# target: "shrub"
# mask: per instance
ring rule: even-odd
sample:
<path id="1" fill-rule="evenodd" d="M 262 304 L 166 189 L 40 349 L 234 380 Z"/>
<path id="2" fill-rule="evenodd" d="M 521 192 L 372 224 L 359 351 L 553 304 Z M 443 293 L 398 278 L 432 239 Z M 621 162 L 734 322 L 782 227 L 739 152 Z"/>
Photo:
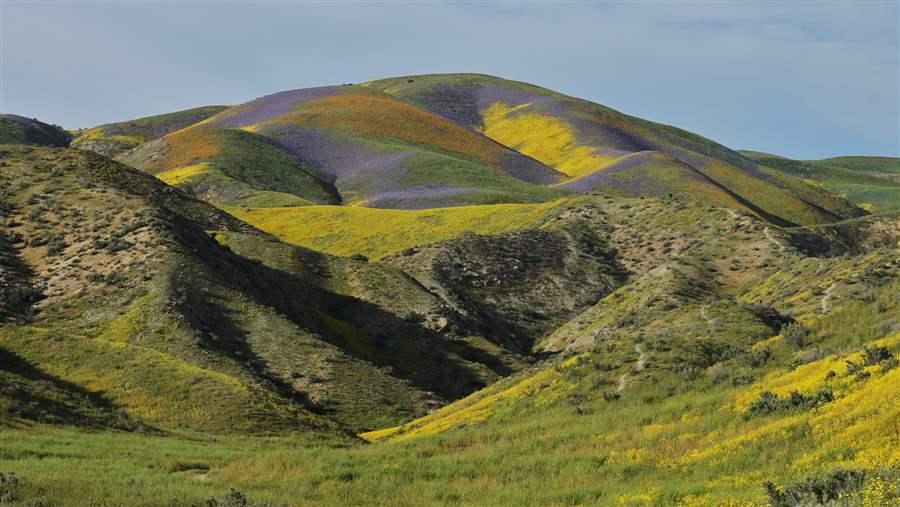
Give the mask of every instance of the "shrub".
<path id="1" fill-rule="evenodd" d="M 728 379 L 729 375 L 725 367 L 724 368 L 721 364 L 717 364 L 707 370 L 707 375 L 710 381 L 714 384 L 720 384 Z"/>
<path id="2" fill-rule="evenodd" d="M 233 488 L 232 488 L 219 500 L 211 498 L 206 501 L 206 507 L 247 507 L 248 503 L 246 497 L 241 493 Z"/>
<path id="3" fill-rule="evenodd" d="M 806 344 L 807 330 L 802 324 L 795 322 L 789 324 L 782 329 L 782 336 L 786 343 L 795 348 L 801 348 Z"/>
<path id="4" fill-rule="evenodd" d="M 61 255 L 65 249 L 68 245 L 63 237 L 59 235 L 52 235 L 47 242 L 47 256 L 52 257 Z"/>
<path id="5" fill-rule="evenodd" d="M 889 350 L 885 347 L 878 347 L 871 349 L 864 347 L 864 364 L 867 366 L 871 366 L 893 358 L 893 356 Z"/>
<path id="6" fill-rule="evenodd" d="M 807 478 L 797 483 L 781 488 L 776 487 L 772 482 L 766 482 L 764 486 L 770 505 L 774 507 L 790 507 L 802 505 L 825 505 L 858 490 L 862 487 L 865 477 L 865 472 L 857 470 L 837 470 L 832 472 Z"/>
<path id="7" fill-rule="evenodd" d="M 758 398 L 751 403 L 748 409 L 748 413 L 752 415 L 764 415 L 784 411 L 806 410 L 831 401 L 834 399 L 833 392 L 827 388 L 823 388 L 810 395 L 806 395 L 802 394 L 797 391 L 791 391 L 785 398 L 781 398 L 769 391 L 763 391 Z"/>
<path id="8" fill-rule="evenodd" d="M 21 489 L 21 482 L 15 474 L 11 472 L 9 473 L 0 473 L 0 504 L 6 504 L 18 501 Z"/>

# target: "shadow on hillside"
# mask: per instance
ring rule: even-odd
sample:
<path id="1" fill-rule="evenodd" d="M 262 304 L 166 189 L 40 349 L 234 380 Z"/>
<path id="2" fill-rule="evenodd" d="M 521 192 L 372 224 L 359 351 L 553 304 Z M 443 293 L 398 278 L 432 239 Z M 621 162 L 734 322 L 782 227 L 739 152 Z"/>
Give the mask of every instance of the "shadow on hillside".
<path id="1" fill-rule="evenodd" d="M 252 298 L 255 303 L 272 308 L 302 329 L 314 333 L 352 356 L 380 367 L 390 367 L 392 376 L 407 380 L 420 389 L 433 392 L 446 399 L 457 399 L 485 386 L 485 382 L 479 374 L 479 368 L 464 361 L 476 361 L 502 376 L 511 372 L 499 360 L 462 341 L 449 339 L 418 322 L 405 320 L 369 302 L 327 290 L 296 274 L 275 269 L 222 247 L 206 234 L 199 238 L 191 234 L 183 237 L 205 264 L 215 270 L 217 278 Z M 252 370 L 282 393 L 296 400 L 298 395 L 289 385 L 270 372 L 264 362 L 245 347 L 242 351 L 253 362 Z M 328 326 L 321 317 L 321 312 L 362 331 L 364 344 L 355 343 Z M 233 324 L 225 324 L 229 319 L 226 310 L 211 305 L 208 311 L 219 316 L 219 326 L 229 326 L 222 331 L 246 338 Z M 312 407 L 307 398 L 300 397 L 303 406 Z M 317 261 L 303 254 L 305 262 Z"/>
<path id="2" fill-rule="evenodd" d="M 5 378 L 0 384 L 0 396 L 11 399 L 12 403 L 8 410 L 8 415 L 18 418 L 44 423 L 61 424 L 101 427 L 115 427 L 121 429 L 134 429 L 134 425 L 130 423 L 122 410 L 116 405 L 99 393 L 86 390 L 82 387 L 45 373 L 23 358 L 15 353 L 0 347 L 0 375 Z"/>
<path id="3" fill-rule="evenodd" d="M 192 328 L 201 332 L 199 344 L 205 350 L 213 351 L 222 356 L 227 357 L 240 364 L 259 382 L 285 398 L 311 411 L 322 414 L 322 412 L 305 394 L 297 391 L 271 371 L 268 363 L 254 351 L 248 342 L 248 336 L 235 322 L 232 310 L 218 301 L 214 294 L 200 294 L 193 285 L 188 287 L 190 291 L 184 303 L 178 306 L 178 310 L 188 321 Z"/>
<path id="4" fill-rule="evenodd" d="M 34 272 L 21 258 L 19 250 L 10 234 L 0 230 L 0 323 L 7 321 L 27 322 L 33 316 L 33 304 L 43 298 L 43 294 L 32 283 Z M 3 202 L 0 202 L 0 220 L 4 215 Z"/>

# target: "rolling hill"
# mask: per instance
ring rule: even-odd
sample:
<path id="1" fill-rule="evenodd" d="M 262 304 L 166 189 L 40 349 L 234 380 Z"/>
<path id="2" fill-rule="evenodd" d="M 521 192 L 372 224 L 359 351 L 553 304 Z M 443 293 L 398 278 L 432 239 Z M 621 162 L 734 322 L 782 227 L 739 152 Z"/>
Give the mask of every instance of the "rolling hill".
<path id="1" fill-rule="evenodd" d="M 472 73 L 407 77 L 276 93 L 234 107 L 214 106 L 89 129 L 67 148 L 16 132 L 0 143 L 0 503 L 18 505 L 568 505 L 894 505 L 900 497 L 900 389 L 900 216 L 884 207 L 869 215 L 855 204 L 869 203 L 835 183 L 891 187 L 892 159 L 846 158 L 800 162 L 760 152 L 737 152 L 695 135 L 532 85 Z"/>
<path id="2" fill-rule="evenodd" d="M 817 183 L 832 191 L 845 197 L 852 202 L 873 212 L 886 212 L 900 210 L 900 159 L 888 157 L 837 157 L 823 160 L 799 161 L 760 152 L 744 152 L 759 164 L 793 177 Z"/>
<path id="3" fill-rule="evenodd" d="M 674 196 L 712 205 L 748 210 L 778 225 L 814 224 L 862 215 L 862 211 L 845 200 L 818 187 L 757 166 L 750 158 L 694 134 L 626 115 L 602 106 L 534 86 L 482 75 L 457 74 L 403 77 L 352 85 L 304 89 L 276 93 L 221 111 L 187 128 L 174 132 L 119 155 L 119 159 L 218 205 L 252 208 L 334 204 L 379 208 L 416 209 L 503 203 L 539 203 L 600 189 L 626 196 Z M 254 172 L 254 167 L 273 167 L 272 171 Z"/>
<path id="4" fill-rule="evenodd" d="M 100 156 L 81 151 L 9 146 L 3 149 L 3 221 L 0 314 L 12 323 L 0 333 L 0 344 L 6 352 L 63 383 L 75 384 L 92 393 L 104 392 L 106 402 L 154 427 L 259 431 L 324 424 L 321 413 L 353 430 L 419 414 L 441 400 L 458 398 L 522 366 L 520 352 L 495 345 L 490 334 L 493 324 L 477 316 L 463 316 L 396 269 L 363 261 L 330 256 L 286 245 L 250 226 L 151 177 Z M 56 343 L 52 356 L 43 348 L 49 339 Z M 98 299 L 106 303 L 100 308 L 91 304 Z"/>
<path id="5" fill-rule="evenodd" d="M 63 147 L 68 146 L 71 140 L 71 135 L 59 126 L 51 125 L 38 120 L 12 114 L 1 114 L 0 119 L 0 144 L 31 144 Z"/>
<path id="6" fill-rule="evenodd" d="M 78 148 L 96 152 L 100 154 L 112 157 L 118 155 L 146 142 L 197 123 L 227 108 L 227 106 L 206 106 L 177 112 L 145 117 L 129 121 L 107 124 L 79 131 L 72 142 L 72 146 Z"/>

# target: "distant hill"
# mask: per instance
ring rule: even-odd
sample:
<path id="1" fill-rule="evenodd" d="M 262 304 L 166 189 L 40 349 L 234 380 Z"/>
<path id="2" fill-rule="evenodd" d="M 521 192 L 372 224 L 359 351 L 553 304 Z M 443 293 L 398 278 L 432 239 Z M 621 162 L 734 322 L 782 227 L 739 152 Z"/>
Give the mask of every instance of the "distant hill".
<path id="1" fill-rule="evenodd" d="M 367 86 L 414 103 L 423 108 L 451 119 L 561 171 L 571 178 L 560 186 L 579 191 L 600 188 L 633 196 L 644 195 L 664 196 L 669 194 L 713 204 L 744 208 L 777 223 L 805 224 L 858 215 L 858 211 L 851 205 L 816 189 L 804 189 L 804 198 L 793 194 L 805 184 L 787 183 L 758 169 L 750 159 L 708 139 L 676 128 L 632 117 L 609 108 L 532 85 L 479 74 L 451 74 L 401 77 L 370 82 Z"/>
<path id="2" fill-rule="evenodd" d="M 424 208 L 463 204 L 479 204 L 499 202 L 535 202 L 563 196 L 566 191 L 545 186 L 560 181 L 565 177 L 552 169 L 443 118 L 386 95 L 359 86 L 343 86 L 291 91 L 273 94 L 227 110 L 194 127 L 148 144 L 123 158 L 125 162 L 156 175 L 178 174 L 211 156 L 218 158 L 179 182 L 178 186 L 209 188 L 217 196 L 213 202 L 245 205 L 244 200 L 231 198 L 226 187 L 247 186 L 266 193 L 278 189 L 303 198 L 319 188 L 331 189 L 332 202 L 390 208 Z M 249 177 L 239 168 L 254 160 L 241 161 L 229 158 L 229 144 L 241 141 L 258 145 L 269 144 L 259 156 L 289 158 L 316 179 L 290 188 L 280 187 L 269 179 Z M 283 199 L 251 198 L 276 206 L 284 206 Z M 222 180 L 222 173 L 232 181 Z"/>
<path id="3" fill-rule="evenodd" d="M 107 124 L 79 131 L 72 143 L 73 147 L 89 150 L 112 157 L 125 152 L 145 142 L 152 140 L 194 124 L 203 120 L 226 109 L 229 106 L 206 106 L 170 113 L 145 117 L 129 121 Z"/>
<path id="4" fill-rule="evenodd" d="M 118 158 L 217 205 L 253 208 L 337 204 L 377 208 L 416 209 L 502 203 L 539 203 L 597 190 L 632 197 L 675 197 L 711 205 L 743 209 L 780 225 L 823 223 L 864 214 L 860 208 L 825 189 L 758 166 L 751 158 L 690 132 L 632 117 L 593 103 L 534 86 L 485 75 L 453 74 L 394 78 L 353 85 L 334 86 L 280 92 L 221 111 L 189 127 L 142 144 Z"/>
<path id="5" fill-rule="evenodd" d="M 71 140 L 71 135 L 61 127 L 45 123 L 38 120 L 12 114 L 1 114 L 0 119 L 0 144 L 28 144 L 63 147 L 68 146 Z"/>
<path id="6" fill-rule="evenodd" d="M 821 164 L 866 172 L 900 174 L 900 158 L 896 157 L 854 156 L 843 156 L 813 161 Z"/>
<path id="7" fill-rule="evenodd" d="M 895 211 L 900 209 L 900 158 L 886 157 L 838 157 L 820 160 L 797 161 L 774 155 L 756 152 L 744 152 L 759 165 L 773 169 L 787 175 L 819 184 L 835 193 L 842 195 L 855 204 L 875 212 Z"/>

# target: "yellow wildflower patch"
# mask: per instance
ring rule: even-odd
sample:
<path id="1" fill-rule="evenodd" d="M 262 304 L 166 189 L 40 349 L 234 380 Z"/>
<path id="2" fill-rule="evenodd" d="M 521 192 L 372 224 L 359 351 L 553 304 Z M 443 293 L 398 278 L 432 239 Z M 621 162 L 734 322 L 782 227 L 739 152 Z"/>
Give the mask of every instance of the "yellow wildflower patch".
<path id="1" fill-rule="evenodd" d="M 595 153 L 595 147 L 578 144 L 572 126 L 560 119 L 550 115 L 531 113 L 510 114 L 525 106 L 511 107 L 497 101 L 483 112 L 484 134 L 505 145 L 521 152 L 572 177 L 578 177 L 608 166 L 617 157 Z"/>

